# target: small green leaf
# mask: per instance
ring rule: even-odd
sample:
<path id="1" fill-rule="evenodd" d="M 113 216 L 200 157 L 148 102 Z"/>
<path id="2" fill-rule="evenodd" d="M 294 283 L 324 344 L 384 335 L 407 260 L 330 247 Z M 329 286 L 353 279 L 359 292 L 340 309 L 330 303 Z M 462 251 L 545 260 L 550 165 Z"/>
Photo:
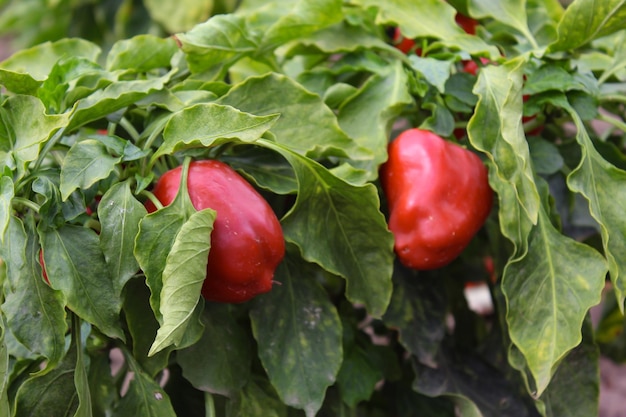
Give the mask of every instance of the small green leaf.
<path id="1" fill-rule="evenodd" d="M 213 10 L 215 1 L 213 0 L 199 2 L 195 0 L 162 1 L 156 0 L 146 0 L 144 4 L 153 20 L 163 26 L 168 33 L 174 33 L 189 30 L 197 24 L 205 21 L 210 17 Z"/>
<path id="2" fill-rule="evenodd" d="M 76 345 L 76 363 L 74 373 L 74 382 L 78 399 L 78 407 L 73 417 L 92 417 L 92 402 L 87 372 L 88 360 L 84 356 L 83 346 L 81 336 L 81 323 L 79 318 L 73 315 L 72 324 L 72 342 L 75 347 Z"/>
<path id="3" fill-rule="evenodd" d="M 365 169 L 368 173 L 367 179 L 374 180 L 378 175 L 378 168 L 387 158 L 387 147 L 392 124 L 406 107 L 414 102 L 408 90 L 408 77 L 400 62 L 395 62 L 382 72 L 371 76 L 358 91 L 344 102 L 339 109 L 338 120 L 342 129 L 360 145 L 372 153 L 374 157 L 362 162 L 350 162 L 356 167 Z M 367 114 L 366 118 L 361 116 Z"/>
<path id="4" fill-rule="evenodd" d="M 188 32 L 176 35 L 180 42 L 191 71 L 196 73 L 205 71 L 219 65 L 226 65 L 233 62 L 242 57 L 251 54 L 256 50 L 258 43 L 257 35 L 247 29 L 245 20 L 240 16 L 230 14 L 214 16 L 205 22 L 196 26 Z"/>
<path id="5" fill-rule="evenodd" d="M 183 339 L 188 325 L 192 320 L 194 311 L 198 303 L 203 282 L 206 277 L 209 251 L 211 246 L 211 234 L 215 217 L 215 211 L 210 208 L 193 213 L 180 229 L 173 243 L 171 250 L 168 255 L 162 277 L 163 285 L 160 296 L 160 310 L 163 320 L 152 347 L 149 352 L 149 357 L 172 344 L 178 346 Z"/>
<path id="6" fill-rule="evenodd" d="M 68 307 L 80 317 L 99 328 L 106 335 L 123 339 L 124 335 L 119 326 L 119 313 L 122 301 L 116 296 L 109 270 L 99 243 L 99 238 L 95 231 L 84 227 L 66 224 L 58 229 L 48 230 L 42 233 L 42 243 L 46 268 L 52 287 L 61 291 L 65 297 Z"/>
<path id="7" fill-rule="evenodd" d="M 173 408 L 169 397 L 156 381 L 144 372 L 130 355 L 125 355 L 126 360 L 129 364 L 130 369 L 133 373 L 133 377 L 128 386 L 128 390 L 115 409 L 115 415 L 126 416 L 159 417 L 177 417 Z"/>
<path id="8" fill-rule="evenodd" d="M 156 36 L 147 34 L 136 36 L 132 38 L 118 41 L 112 46 L 107 56 L 106 63 L 106 68 L 110 71 L 114 71 L 124 69 L 129 69 L 138 72 L 147 72 L 154 69 L 169 67 L 172 57 L 178 49 L 175 41 L 172 37 L 164 38 L 160 38 Z M 181 4 L 176 4 L 176 9 L 189 12 L 186 8 L 181 6 Z M 160 4 L 170 4 L 168 2 Z"/>
<path id="9" fill-rule="evenodd" d="M 526 1 L 512 0 L 505 0 L 494 2 L 487 0 L 477 0 L 468 3 L 468 11 L 470 15 L 475 18 L 479 18 L 492 17 L 498 21 L 507 25 L 515 29 L 525 36 L 534 46 L 538 46 L 528 26 L 528 21 L 526 9 Z"/>
<path id="10" fill-rule="evenodd" d="M 11 214 L 12 200 L 14 196 L 14 184 L 10 176 L 2 176 L 0 179 L 0 242 L 4 242 L 5 232 L 9 223 L 10 216 Z"/>
<path id="11" fill-rule="evenodd" d="M 626 3 L 622 0 L 577 0 L 567 7 L 557 28 L 558 34 L 558 38 L 556 42 L 551 45 L 549 49 L 553 52 L 574 49 L 581 47 L 593 40 L 613 33 L 626 28 Z M 585 25 L 580 23 L 585 21 Z"/>
<path id="12" fill-rule="evenodd" d="M 393 238 L 387 227 L 384 217 L 380 211 L 378 193 L 373 185 L 354 186 L 335 176 L 320 164 L 302 156 L 276 143 L 260 139 L 260 144 L 281 154 L 290 162 L 294 169 L 298 183 L 298 194 L 295 204 L 281 221 L 286 239 L 297 244 L 306 260 L 317 263 L 327 270 L 346 279 L 347 283 L 346 296 L 353 302 L 364 303 L 371 316 L 380 317 L 387 308 L 391 295 L 392 286 L 391 279 L 393 259 Z"/>
<path id="13" fill-rule="evenodd" d="M 87 97 L 76 102 L 71 112 L 71 116 L 67 130 L 71 131 L 92 121 L 105 117 L 138 101 L 146 97 L 150 94 L 164 89 L 166 83 L 169 79 L 169 73 L 162 77 L 153 79 L 141 80 L 119 81 L 112 83 L 105 88 L 97 91 Z"/>
<path id="14" fill-rule="evenodd" d="M 337 376 L 337 384 L 340 390 L 343 402 L 351 408 L 355 408 L 359 402 L 369 400 L 376 387 L 376 385 L 383 377 L 382 372 L 371 363 L 371 359 L 363 349 L 359 346 L 353 346 L 344 356 L 343 362 L 340 370 Z"/>
<path id="15" fill-rule="evenodd" d="M 445 84 L 450 75 L 453 64 L 453 62 L 427 57 L 421 57 L 417 55 L 411 55 L 409 58 L 411 65 L 415 70 L 422 74 L 427 81 L 435 87 L 442 94 L 445 90 Z"/>
<path id="16" fill-rule="evenodd" d="M 212 103 L 194 105 L 174 114 L 169 120 L 163 132 L 164 142 L 153 156 L 153 160 L 164 154 L 170 154 L 185 149 L 197 147 L 207 147 L 220 143 L 220 139 L 237 139 L 243 142 L 254 142 L 269 130 L 279 118 L 279 114 L 271 114 L 267 116 L 257 116 L 243 112 L 229 106 Z"/>
<path id="17" fill-rule="evenodd" d="M 183 375 L 196 388 L 200 390 L 229 397 L 234 399 L 248 381 L 251 370 L 252 354 L 248 338 L 248 334 L 237 322 L 227 304 L 207 303 L 202 318 L 204 329 L 203 335 L 198 342 L 187 348 L 177 351 L 177 360 L 182 369 Z"/>
<path id="18" fill-rule="evenodd" d="M 67 200 L 71 193 L 77 189 L 87 189 L 99 181 L 106 178 L 114 171 L 117 164 L 121 161 L 121 157 L 114 157 L 108 154 L 106 147 L 99 141 L 91 139 L 87 139 L 77 143 L 71 147 L 66 156 L 61 167 L 60 182 L 60 188 L 62 199 Z"/>
<path id="19" fill-rule="evenodd" d="M 259 357 L 274 387 L 285 404 L 305 410 L 308 417 L 313 417 L 322 405 L 327 387 L 333 384 L 342 360 L 342 336 L 341 323 L 335 307 L 328 300 L 327 295 L 315 280 L 316 269 L 294 258 L 289 254 L 276 271 L 275 280 L 281 282 L 281 286 L 276 286 L 268 293 L 257 298 L 250 314 L 254 336 L 258 344 Z"/>
<path id="20" fill-rule="evenodd" d="M 98 206 L 98 216 L 101 224 L 100 243 L 108 266 L 111 272 L 115 292 L 119 297 L 125 284 L 139 269 L 139 265 L 133 253 L 134 243 L 135 238 L 139 231 L 139 222 L 147 213 L 145 208 L 132 194 L 129 181 L 114 184 L 104 195 Z"/>

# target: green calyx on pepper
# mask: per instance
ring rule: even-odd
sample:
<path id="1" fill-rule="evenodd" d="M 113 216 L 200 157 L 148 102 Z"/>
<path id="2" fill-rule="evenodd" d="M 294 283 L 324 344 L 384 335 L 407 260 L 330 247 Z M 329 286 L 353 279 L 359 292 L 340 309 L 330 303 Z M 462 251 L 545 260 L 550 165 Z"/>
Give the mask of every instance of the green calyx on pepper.
<path id="1" fill-rule="evenodd" d="M 488 182 L 487 168 L 476 154 L 429 131 L 414 128 L 405 131 L 389 144 L 388 161 L 381 167 L 380 178 L 383 190 L 387 198 L 389 210 L 389 228 L 394 235 L 395 243 L 394 249 L 400 261 L 410 269 L 427 270 L 443 267 L 457 258 L 484 224 L 492 208 L 493 194 Z"/>
<path id="2" fill-rule="evenodd" d="M 211 301 L 231 303 L 245 302 L 260 294 L 271 291 L 275 270 L 285 255 L 285 244 L 281 225 L 270 205 L 247 181 L 225 163 L 215 160 L 205 160 L 190 162 L 187 181 L 188 193 L 195 210 L 210 208 L 217 212 L 211 237 L 211 247 L 208 258 L 207 273 L 201 292 L 204 298 Z M 174 201 L 180 186 L 182 167 L 177 167 L 163 174 L 159 179 L 152 192 L 164 206 Z M 145 205 L 149 212 L 155 211 L 156 207 L 149 200 Z"/>

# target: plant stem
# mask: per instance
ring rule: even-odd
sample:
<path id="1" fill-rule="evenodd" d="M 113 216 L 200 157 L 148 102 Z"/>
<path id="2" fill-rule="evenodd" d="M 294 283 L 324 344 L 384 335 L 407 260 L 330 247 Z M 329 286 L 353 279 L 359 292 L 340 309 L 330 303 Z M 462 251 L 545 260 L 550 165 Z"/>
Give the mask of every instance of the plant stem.
<path id="1" fill-rule="evenodd" d="M 208 392 L 205 392 L 205 417 L 216 417 L 216 413 L 215 408 L 214 399 L 212 394 Z"/>
<path id="2" fill-rule="evenodd" d="M 626 132 L 626 123 L 623 122 L 617 119 L 603 114 L 599 114 L 598 119 L 608 123 L 624 132 Z"/>

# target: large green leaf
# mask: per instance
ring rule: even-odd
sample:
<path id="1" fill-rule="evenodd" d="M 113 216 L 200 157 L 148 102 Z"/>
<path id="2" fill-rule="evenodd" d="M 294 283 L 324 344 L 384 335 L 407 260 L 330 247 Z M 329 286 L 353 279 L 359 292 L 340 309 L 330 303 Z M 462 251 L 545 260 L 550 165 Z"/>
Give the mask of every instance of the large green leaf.
<path id="1" fill-rule="evenodd" d="M 410 0 L 389 0 L 382 2 L 375 0 L 355 0 L 351 2 L 364 7 L 372 7 L 378 9 L 376 22 L 380 24 L 398 26 L 405 37 L 410 38 L 436 38 L 443 44 L 471 53 L 487 53 L 493 60 L 498 57 L 499 53 L 495 47 L 489 45 L 476 36 L 467 35 L 455 22 L 455 9 L 447 3 L 436 0 L 424 0 L 417 2 Z"/>
<path id="2" fill-rule="evenodd" d="M 195 0 L 146 0 L 144 3 L 152 19 L 162 25 L 168 33 L 174 33 L 190 29 L 195 25 L 204 21 L 209 18 L 214 7 L 215 0 L 203 1 L 199 2 Z"/>
<path id="3" fill-rule="evenodd" d="M 10 145 L 10 149 L 2 149 L 10 154 L 4 162 L 11 169 L 17 168 L 19 176 L 23 175 L 27 164 L 38 159 L 41 145 L 46 141 L 59 129 L 65 126 L 68 122 L 67 115 L 47 115 L 43 103 L 35 97 L 22 95 L 18 95 L 7 98 L 0 108 L 0 120 L 12 129 L 6 131 L 8 136 L 6 140 Z"/>
<path id="4" fill-rule="evenodd" d="M 121 158 L 112 156 L 108 153 L 106 147 L 99 141 L 92 139 L 86 139 L 75 144 L 69 149 L 61 167 L 60 180 L 60 188 L 62 199 L 67 200 L 71 193 L 77 189 L 86 189 L 109 176 L 115 169 Z"/>
<path id="5" fill-rule="evenodd" d="M 86 58 L 95 62 L 101 51 L 98 46 L 85 40 L 75 38 L 73 39 L 64 39 L 54 42 L 48 42 L 17 52 L 6 60 L 0 63 L 0 84 L 4 85 L 8 90 L 20 94 L 33 94 L 40 85 L 48 76 L 51 70 L 60 59 L 70 56 Z"/>
<path id="6" fill-rule="evenodd" d="M 109 269 L 99 244 L 99 238 L 95 231 L 84 227 L 67 224 L 57 229 L 51 229 L 41 232 L 46 268 L 52 287 L 61 291 L 66 299 L 67 306 L 80 317 L 98 327 L 100 331 L 109 336 L 124 339 L 123 333 L 120 327 L 119 315 L 121 301 L 115 292 Z"/>
<path id="7" fill-rule="evenodd" d="M 533 224 L 537 222 L 539 207 L 539 195 L 535 183 L 529 148 L 523 132 L 522 119 L 522 78 L 523 60 L 514 60 L 505 65 L 484 67 L 481 71 L 473 91 L 479 98 L 475 112 L 468 125 L 468 135 L 473 146 L 487 155 L 493 163 L 492 182 L 501 182 L 503 187 L 510 187 L 515 200 L 505 199 L 504 194 L 500 195 L 501 214 L 507 214 L 508 219 L 501 219 L 503 231 L 507 237 L 520 236 L 512 239 L 516 243 L 522 243 L 526 238 L 520 234 L 519 226 L 524 224 L 524 220 L 514 216 L 510 207 L 514 206 Z"/>
<path id="8" fill-rule="evenodd" d="M 71 416 L 78 408 L 78 398 L 74 381 L 78 347 L 75 343 L 71 343 L 70 348 L 60 363 L 46 374 L 30 376 L 18 389 L 13 407 L 13 417 L 28 417 Z"/>
<path id="9" fill-rule="evenodd" d="M 9 352 L 5 340 L 6 328 L 2 316 L 0 316 L 0 417 L 11 417 L 10 409 L 7 391 L 8 391 L 9 367 Z"/>
<path id="10" fill-rule="evenodd" d="M 116 294 L 120 296 L 125 283 L 139 271 L 139 265 L 133 252 L 135 238 L 139 230 L 139 222 L 147 213 L 145 208 L 132 194 L 129 181 L 114 184 L 104 195 L 98 206 L 98 216 L 101 224 L 100 243 L 108 266 L 111 272 L 111 277 Z"/>
<path id="11" fill-rule="evenodd" d="M 258 53 L 260 57 L 269 51 L 295 38 L 302 38 L 331 25 L 339 22 L 343 17 L 341 8 L 343 3 L 339 0 L 320 0 L 316 1 L 304 0 L 274 0 L 270 2 L 257 3 L 253 2 L 245 2 L 243 7 L 239 8 L 236 13 L 245 15 L 252 29 L 262 34 Z"/>
<path id="12" fill-rule="evenodd" d="M 581 327 L 586 314 L 591 307 L 599 303 L 607 270 L 606 260 L 593 249 L 561 234 L 552 224 L 544 208 L 541 208 L 537 225 L 533 227 L 529 236 L 528 251 L 524 256 L 511 262 L 506 266 L 502 284 L 502 288 L 507 300 L 507 319 L 511 340 L 523 354 L 536 385 L 536 390 L 539 396 L 546 388 L 558 364 L 568 352 L 582 341 Z"/>
<path id="13" fill-rule="evenodd" d="M 39 245 L 33 230 L 26 232 L 20 219 L 11 217 L 7 233 L 7 239 L 0 253 L 7 264 L 8 285 L 5 290 L 5 297 L 2 309 L 7 321 L 7 326 L 18 341 L 33 353 L 44 356 L 48 359 L 47 370 L 53 369 L 61 360 L 65 353 L 65 341 L 64 336 L 67 329 L 65 314 L 65 303 L 61 293 L 52 289 L 44 282 L 41 267 L 37 261 L 39 254 Z"/>
<path id="14" fill-rule="evenodd" d="M 626 3 L 622 0 L 577 0 L 570 4 L 566 9 L 558 26 L 558 40 L 550 46 L 550 51 L 560 51 L 578 48 L 597 38 L 611 34 L 615 32 L 626 28 Z"/>
<path id="15" fill-rule="evenodd" d="M 259 143 L 283 155 L 293 166 L 298 183 L 298 194 L 295 204 L 281 221 L 286 239 L 295 243 L 301 249 L 304 259 L 317 263 L 330 272 L 345 278 L 347 282 L 346 295 L 352 302 L 363 303 L 373 316 L 380 317 L 386 309 L 390 299 L 392 288 L 391 278 L 393 263 L 393 238 L 387 227 L 384 217 L 380 211 L 378 193 L 373 185 L 354 186 L 335 176 L 320 164 L 294 152 L 279 144 L 262 139 Z"/>
<path id="16" fill-rule="evenodd" d="M 221 139 L 237 139 L 243 142 L 253 142 L 257 140 L 273 126 L 279 117 L 278 113 L 265 116 L 258 116 L 240 111 L 230 106 L 211 103 L 194 105 L 172 115 L 167 124 L 163 133 L 164 141 L 152 158 L 154 159 L 165 154 L 169 154 L 189 148 L 200 147 L 206 147 L 219 144 Z"/>
<path id="17" fill-rule="evenodd" d="M 163 320 L 149 354 L 149 357 L 172 344 L 178 346 L 184 338 L 188 326 L 195 318 L 194 312 L 200 300 L 200 293 L 207 271 L 208 256 L 211 245 L 211 234 L 216 213 L 211 209 L 205 209 L 193 213 L 183 224 L 175 238 L 171 249 L 167 257 L 162 276 L 163 286 L 161 290 L 159 310 Z"/>
<path id="18" fill-rule="evenodd" d="M 88 380 L 87 370 L 89 359 L 85 357 L 85 353 L 83 349 L 81 334 L 81 321 L 74 315 L 72 318 L 72 343 L 76 348 L 76 364 L 74 372 L 74 383 L 78 400 L 78 407 L 73 417 L 92 417 L 92 402 L 89 383 Z"/>
<path id="19" fill-rule="evenodd" d="M 244 385 L 248 383 L 251 371 L 252 353 L 246 330 L 238 324 L 228 304 L 207 303 L 202 318 L 204 329 L 201 339 L 193 345 L 177 352 L 177 360 L 181 367 L 184 377 L 200 390 L 233 398 L 237 397 Z"/>
<path id="20" fill-rule="evenodd" d="M 619 169 L 604 159 L 595 148 L 583 122 L 578 114 L 566 101 L 560 100 L 562 107 L 568 110 L 577 128 L 576 138 L 582 149 L 582 157 L 579 165 L 569 174 L 567 181 L 568 185 L 572 191 L 580 193 L 588 200 L 590 213 L 600 226 L 604 250 L 604 254 L 608 261 L 610 276 L 620 308 L 623 312 L 626 293 L 626 262 L 626 224 L 623 217 L 622 202 L 626 201 L 626 191 L 623 186 L 626 179 L 626 171 Z"/>
<path id="21" fill-rule="evenodd" d="M 113 71 L 123 69 L 127 69 L 138 72 L 146 72 L 155 69 L 168 67 L 173 56 L 178 49 L 173 38 L 162 38 L 152 35 L 139 35 L 130 39 L 120 40 L 113 45 L 107 55 L 106 63 L 106 67 L 109 71 Z M 176 5 L 179 9 L 183 10 L 180 5 Z"/>
<path id="22" fill-rule="evenodd" d="M 277 285 L 268 293 L 256 299 L 251 314 L 253 332 L 258 345 L 259 356 L 272 384 L 285 404 L 305 410 L 308 417 L 313 417 L 321 407 L 327 387 L 333 384 L 342 360 L 342 336 L 341 323 L 335 307 L 330 303 L 326 294 L 316 281 L 317 270 L 289 253 L 278 268 L 274 279 L 282 284 Z"/>
<path id="23" fill-rule="evenodd" d="M 322 98 L 308 91 L 287 76 L 272 73 L 262 76 L 249 78 L 245 81 L 236 85 L 225 95 L 218 100 L 219 103 L 232 106 L 242 111 L 261 116 L 279 114 L 279 118 L 270 131 L 276 135 L 276 141 L 295 151 L 313 158 L 332 155 L 342 157 L 348 156 L 354 159 L 362 159 L 368 157 L 368 152 L 364 150 L 341 130 L 334 114 L 325 104 Z"/>

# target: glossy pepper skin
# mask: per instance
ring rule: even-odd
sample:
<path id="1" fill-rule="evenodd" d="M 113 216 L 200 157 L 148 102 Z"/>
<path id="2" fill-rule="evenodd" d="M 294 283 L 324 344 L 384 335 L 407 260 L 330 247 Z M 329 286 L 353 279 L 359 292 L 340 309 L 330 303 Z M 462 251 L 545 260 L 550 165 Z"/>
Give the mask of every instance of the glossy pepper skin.
<path id="1" fill-rule="evenodd" d="M 388 161 L 381 167 L 380 178 L 382 187 L 388 201 L 389 215 L 389 227 L 394 236 L 396 253 L 400 261 L 410 269 L 427 270 L 443 267 L 458 257 L 484 223 L 492 208 L 493 193 L 488 183 L 487 169 L 478 156 L 454 143 L 445 140 L 431 132 L 419 129 L 410 129 L 403 132 L 389 144 Z"/>
<path id="2" fill-rule="evenodd" d="M 263 197 L 242 177 L 226 164 L 215 160 L 192 161 L 189 167 L 187 185 L 190 198 L 195 209 L 199 210 L 210 208 L 217 212 L 211 239 L 211 248 L 209 253 L 206 278 L 201 291 L 204 298 L 211 301 L 231 303 L 245 302 L 258 295 L 271 291 L 275 269 L 284 257 L 285 249 L 284 237 L 280 223 L 272 209 Z M 183 167 L 178 167 L 167 172 L 160 177 L 152 192 L 164 206 L 169 205 L 176 197 L 179 187 Z M 149 201 L 145 206 L 149 212 L 157 210 Z"/>

